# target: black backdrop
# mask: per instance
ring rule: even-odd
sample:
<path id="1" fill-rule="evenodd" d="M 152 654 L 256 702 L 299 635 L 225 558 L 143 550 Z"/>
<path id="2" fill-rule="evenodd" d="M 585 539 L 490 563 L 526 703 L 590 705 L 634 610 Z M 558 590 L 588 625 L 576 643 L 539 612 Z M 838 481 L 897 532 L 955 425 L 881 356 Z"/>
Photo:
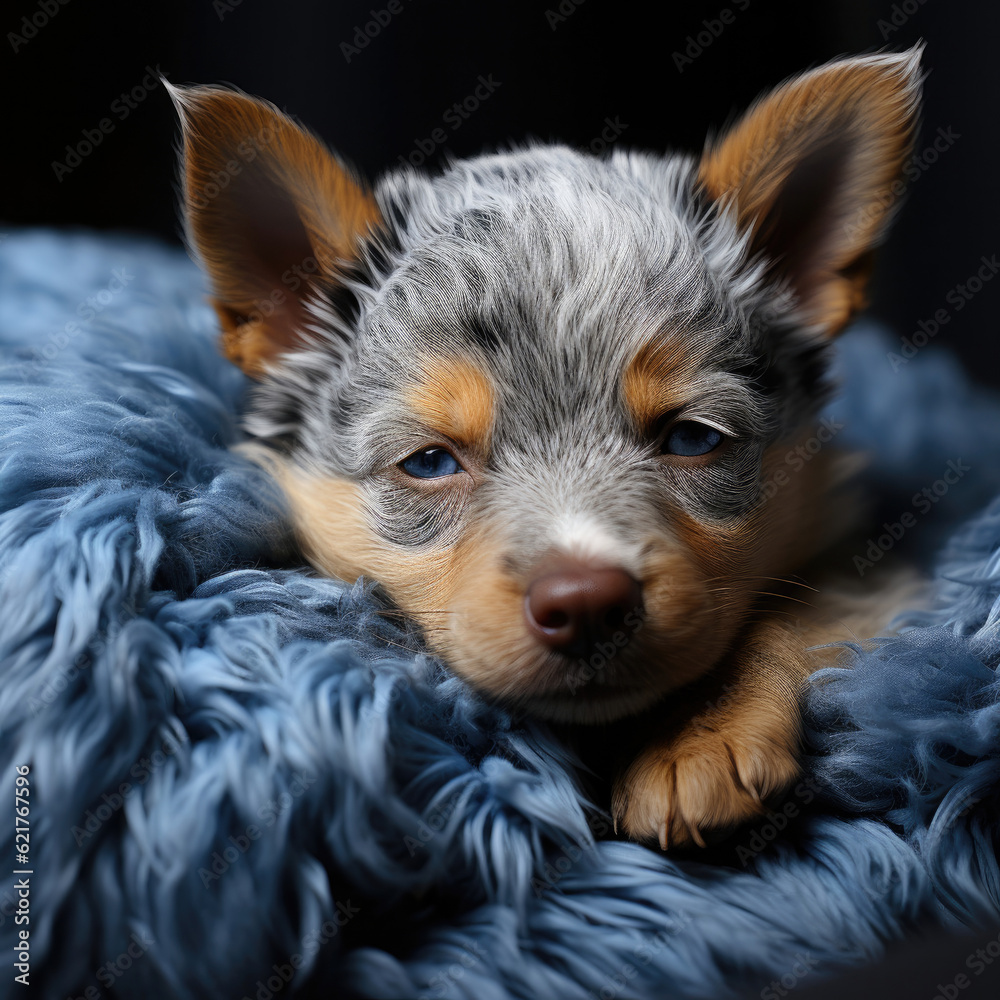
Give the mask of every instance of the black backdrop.
<path id="1" fill-rule="evenodd" d="M 950 318 L 935 339 L 951 343 L 979 379 L 1000 385 L 994 316 L 1000 306 L 1000 281 L 988 283 L 958 311 L 950 294 L 1000 248 L 1000 204 L 993 181 L 997 159 L 996 112 L 1000 83 L 994 67 L 1000 8 L 989 0 L 854 0 L 833 4 L 783 0 L 745 0 L 629 5 L 601 0 L 546 0 L 475 4 L 441 0 L 309 0 L 281 3 L 258 0 L 187 0 L 163 5 L 94 0 L 8 0 L 1 15 L 6 130 L 0 164 L 0 220 L 7 224 L 80 225 L 150 231 L 176 241 L 174 144 L 177 130 L 169 100 L 146 68 L 158 68 L 172 82 L 227 82 L 269 99 L 306 122 L 369 176 L 430 145 L 435 127 L 447 137 L 428 154 L 433 162 L 446 150 L 461 156 L 528 136 L 599 147 L 602 133 L 617 142 L 652 149 L 699 149 L 709 127 L 721 125 L 763 90 L 796 71 L 841 54 L 927 41 L 926 115 L 918 152 L 945 133 L 951 144 L 921 162 L 902 216 L 879 261 L 872 308 L 904 337 L 945 308 Z M 442 121 L 449 108 L 473 94 L 481 76 L 497 84 L 474 113 Z"/>

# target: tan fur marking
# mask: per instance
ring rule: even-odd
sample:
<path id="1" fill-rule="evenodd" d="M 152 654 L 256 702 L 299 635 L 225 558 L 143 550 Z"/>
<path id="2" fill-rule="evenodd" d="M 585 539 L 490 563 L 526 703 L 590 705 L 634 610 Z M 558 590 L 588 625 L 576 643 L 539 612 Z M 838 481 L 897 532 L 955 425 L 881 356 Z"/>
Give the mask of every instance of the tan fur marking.
<path id="1" fill-rule="evenodd" d="M 363 497 L 356 485 L 346 480 L 310 475 L 285 464 L 280 482 L 292 508 L 296 533 L 304 553 L 311 563 L 329 575 L 350 581 L 362 576 L 382 583 L 396 602 L 423 626 L 435 626 L 440 620 L 425 612 L 446 608 L 450 599 L 451 566 L 448 553 L 437 550 L 415 550 L 393 545 L 375 533 L 368 522 Z"/>
<path id="2" fill-rule="evenodd" d="M 187 231 L 210 277 L 214 304 L 221 323 L 223 353 L 251 375 L 259 375 L 275 355 L 296 345 L 295 333 L 304 316 L 303 303 L 319 273 L 334 278 L 342 261 L 352 258 L 359 239 L 382 221 L 373 196 L 316 137 L 268 102 L 218 87 L 170 88 L 183 125 L 185 208 Z"/>
<path id="3" fill-rule="evenodd" d="M 515 698 L 531 688 L 533 681 L 531 666 L 538 655 L 537 648 L 526 632 L 523 611 L 525 594 L 517 582 L 501 571 L 502 546 L 485 525 L 463 541 L 454 555 L 454 586 L 451 597 L 453 613 L 447 623 L 448 629 L 438 635 L 436 647 L 458 672 L 492 694 Z"/>
<path id="4" fill-rule="evenodd" d="M 485 453 L 488 449 L 494 420 L 495 392 L 489 376 L 469 359 L 459 357 L 422 359 L 422 378 L 411 387 L 407 397 L 408 404 L 424 423 L 462 445 Z"/>
<path id="5" fill-rule="evenodd" d="M 625 403 L 637 426 L 644 432 L 648 432 L 662 415 L 685 404 L 691 391 L 695 365 L 690 355 L 690 344 L 686 350 L 676 338 L 653 340 L 642 347 L 625 369 L 622 381 L 622 389 Z"/>
<path id="6" fill-rule="evenodd" d="M 745 535 L 747 546 L 757 551 L 758 572 L 769 574 L 786 573 L 800 567 L 851 529 L 858 514 L 856 498 L 846 490 L 838 503 L 830 503 L 830 490 L 841 485 L 856 465 L 832 445 L 827 445 L 814 454 L 802 450 L 816 434 L 816 427 L 806 427 L 795 439 L 779 442 L 765 452 L 761 466 L 766 498 Z"/>
<path id="7" fill-rule="evenodd" d="M 894 186 L 913 144 L 916 118 L 916 83 L 906 56 L 878 61 L 848 60 L 818 69 L 791 80 L 758 101 L 722 138 L 706 149 L 699 168 L 699 182 L 713 199 L 734 199 L 739 226 L 744 229 L 761 226 L 795 168 L 833 139 L 851 147 L 852 157 L 844 193 L 837 197 L 826 233 L 816 234 L 821 246 L 808 294 L 809 319 L 835 334 L 865 302 L 865 287 L 871 263 L 867 253 L 878 242 L 894 212 L 883 209 L 900 201 Z M 756 250 L 768 234 L 758 233 Z"/>

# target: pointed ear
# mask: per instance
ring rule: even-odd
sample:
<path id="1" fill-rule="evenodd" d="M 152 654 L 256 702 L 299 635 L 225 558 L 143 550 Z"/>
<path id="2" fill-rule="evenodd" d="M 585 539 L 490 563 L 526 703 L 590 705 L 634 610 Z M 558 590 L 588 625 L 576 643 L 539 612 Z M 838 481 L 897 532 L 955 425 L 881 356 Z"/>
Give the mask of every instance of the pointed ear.
<path id="1" fill-rule="evenodd" d="M 370 191 L 314 136 L 266 102 L 220 87 L 168 88 L 181 118 L 183 133 L 183 207 L 187 240 L 208 273 L 215 307 L 221 323 L 224 354 L 251 375 L 259 376 L 274 357 L 297 346 L 306 319 L 305 302 L 317 281 L 335 279 L 341 266 L 355 254 L 359 240 L 379 223 L 379 214 Z"/>
<path id="2" fill-rule="evenodd" d="M 750 231 L 750 249 L 765 256 L 774 276 L 787 279 L 795 293 L 807 324 L 832 336 L 866 303 L 865 290 L 874 247 L 881 241 L 903 191 L 902 171 L 913 144 L 919 113 L 921 79 L 919 67 L 922 45 L 904 53 L 871 55 L 834 62 L 789 81 L 758 101 L 724 136 L 706 149 L 699 167 L 699 182 L 710 197 L 730 205 L 741 229 Z"/>

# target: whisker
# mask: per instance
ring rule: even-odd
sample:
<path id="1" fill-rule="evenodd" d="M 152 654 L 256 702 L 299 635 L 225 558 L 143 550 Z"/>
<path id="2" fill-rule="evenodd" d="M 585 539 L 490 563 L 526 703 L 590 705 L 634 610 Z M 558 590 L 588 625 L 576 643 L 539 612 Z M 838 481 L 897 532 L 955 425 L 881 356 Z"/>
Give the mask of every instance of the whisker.
<path id="1" fill-rule="evenodd" d="M 414 652 L 413 648 L 407 645 L 400 643 L 395 642 L 391 640 L 386 639 L 382 640 L 388 644 L 404 650 L 408 652 Z"/>
<path id="2" fill-rule="evenodd" d="M 819 589 L 797 579 L 774 577 L 766 576 L 762 576 L 757 578 L 774 582 L 784 583 L 808 589 L 819 594 Z"/>
<path id="3" fill-rule="evenodd" d="M 376 609 L 374 613 L 388 617 L 411 618 L 415 615 L 434 614 L 452 614 L 452 611 L 444 609 L 417 609 L 411 612 L 404 611 L 393 609 Z"/>
<path id="4" fill-rule="evenodd" d="M 784 594 L 762 591 L 755 591 L 754 593 L 759 596 L 771 596 L 801 604 L 806 607 L 815 608 L 815 605 L 807 601 L 804 601 Z"/>
<path id="5" fill-rule="evenodd" d="M 818 592 L 817 588 L 796 579 L 753 574 L 737 575 L 727 574 L 714 577 L 706 578 L 704 583 L 712 583 L 718 581 L 726 581 L 735 586 L 741 581 L 746 582 L 751 582 L 763 580 L 774 582 L 787 584 Z"/>

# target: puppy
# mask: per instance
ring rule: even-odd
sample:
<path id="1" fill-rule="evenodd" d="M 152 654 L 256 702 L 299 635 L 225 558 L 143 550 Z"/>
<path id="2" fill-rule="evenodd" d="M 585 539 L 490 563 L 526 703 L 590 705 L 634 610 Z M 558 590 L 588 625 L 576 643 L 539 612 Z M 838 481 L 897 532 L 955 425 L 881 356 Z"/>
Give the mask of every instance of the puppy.
<path id="1" fill-rule="evenodd" d="M 821 555 L 846 527 L 831 449 L 815 450 L 829 344 L 863 304 L 872 255 L 892 215 L 919 114 L 920 51 L 842 59 L 793 78 L 762 99 L 698 157 L 617 151 L 601 158 L 546 144 L 451 163 L 435 177 L 398 169 L 370 189 L 314 136 L 264 101 L 216 87 L 170 88 L 182 121 L 184 213 L 188 243 L 208 274 L 225 354 L 258 382 L 247 420 L 258 454 L 282 486 L 302 552 L 318 571 L 348 580 L 373 577 L 423 630 L 429 647 L 484 693 L 541 718 L 591 726 L 644 714 L 644 740 L 616 777 L 611 808 L 621 832 L 668 847 L 702 844 L 758 812 L 797 777 L 801 683 L 816 664 L 808 648 L 837 639 L 874 634 L 885 618 L 869 595 L 844 596 L 825 576 Z M 788 574 L 804 574 L 812 589 L 788 590 Z M 787 456 L 798 448 L 810 458 L 790 472 Z"/>

